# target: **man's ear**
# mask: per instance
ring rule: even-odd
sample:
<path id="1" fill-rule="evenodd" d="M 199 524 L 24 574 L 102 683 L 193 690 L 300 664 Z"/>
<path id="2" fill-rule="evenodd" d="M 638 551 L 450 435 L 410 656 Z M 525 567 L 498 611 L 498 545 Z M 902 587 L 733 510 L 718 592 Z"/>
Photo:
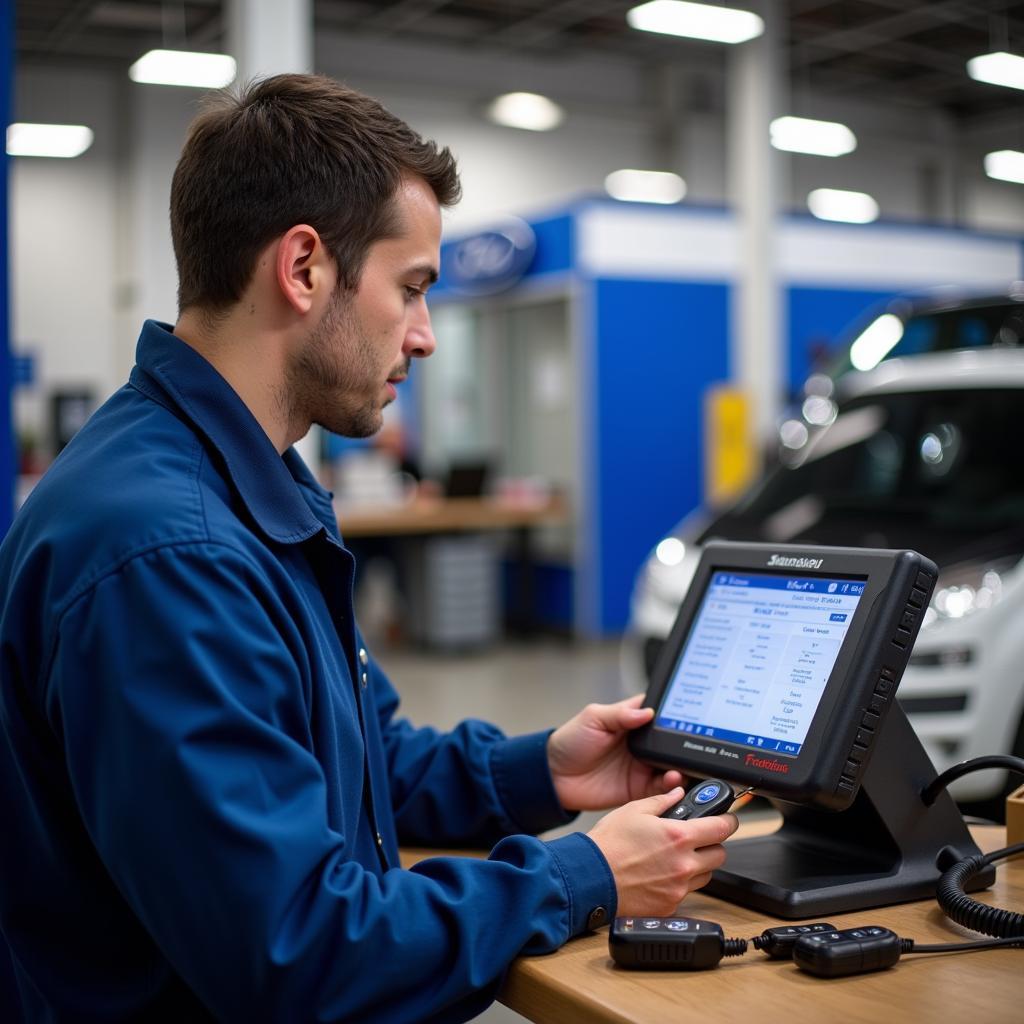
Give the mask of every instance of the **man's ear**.
<path id="1" fill-rule="evenodd" d="M 276 252 L 276 281 L 284 300 L 293 310 L 301 315 L 308 314 L 323 297 L 333 293 L 336 273 L 333 261 L 316 230 L 309 225 L 301 224 L 289 229 L 279 240 Z"/>

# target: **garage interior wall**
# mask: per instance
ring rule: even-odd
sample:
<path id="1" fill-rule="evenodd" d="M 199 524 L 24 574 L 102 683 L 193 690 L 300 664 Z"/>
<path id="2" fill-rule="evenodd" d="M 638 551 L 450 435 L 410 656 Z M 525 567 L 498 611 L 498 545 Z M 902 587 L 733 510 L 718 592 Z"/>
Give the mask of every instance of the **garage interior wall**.
<path id="1" fill-rule="evenodd" d="M 459 345 L 489 361 L 505 360 L 503 374 L 461 361 L 451 369 L 443 351 L 421 369 L 428 390 L 447 372 L 452 374 L 448 401 L 428 400 L 424 405 L 467 413 L 469 396 L 489 382 L 487 395 L 452 433 L 427 424 L 427 447 L 435 461 L 459 453 L 459 438 L 468 434 L 487 441 L 476 454 L 490 454 L 524 472 L 523 448 L 547 446 L 546 458 L 529 460 L 566 494 L 575 519 L 572 543 L 542 549 L 549 570 L 561 572 L 561 593 L 572 596 L 573 607 L 559 612 L 583 636 L 615 634 L 627 624 L 633 577 L 653 546 L 683 517 L 704 503 L 703 415 L 708 391 L 735 378 L 729 344 L 732 293 L 738 276 L 741 230 L 730 210 L 643 205 L 590 198 L 532 223 L 538 247 L 523 279 L 506 292 L 484 297 L 462 294 L 443 278 L 435 290 L 436 321 L 456 328 Z M 934 226 L 879 224 L 839 226 L 792 213 L 779 221 L 779 275 L 787 325 L 781 362 L 788 367 L 790 389 L 796 389 L 811 369 L 811 349 L 820 342 L 832 343 L 872 308 L 901 292 L 947 289 L 986 293 L 1024 276 L 1024 244 L 1020 236 Z M 515 375 L 515 360 L 532 341 L 531 367 L 543 371 L 545 342 L 550 346 L 558 334 L 562 342 L 547 353 L 570 356 L 564 378 L 549 360 L 551 388 L 535 377 Z M 488 428 L 488 413 L 503 402 L 513 404 L 521 432 Z M 442 268 L 461 243 L 457 237 L 442 246 Z M 527 315 L 534 318 L 528 333 L 515 328 Z M 558 330 L 545 329 L 557 318 Z"/>
<path id="2" fill-rule="evenodd" d="M 174 318 L 176 283 L 167 222 L 169 182 L 185 130 L 201 96 L 197 90 L 135 84 L 111 73 L 24 66 L 17 70 L 14 101 L 15 119 L 91 124 L 97 137 L 90 151 L 74 161 L 15 160 L 11 161 L 13 349 L 38 351 L 39 390 L 87 383 L 101 396 L 120 384 L 129 369 L 141 317 Z M 322 31 L 315 38 L 315 67 L 377 96 L 423 133 L 449 144 L 459 158 L 465 187 L 464 201 L 445 218 L 450 231 L 465 230 L 507 212 L 528 216 L 579 195 L 600 192 L 605 174 L 619 167 L 657 165 L 657 84 L 626 63 L 606 57 L 550 62 L 444 48 L 350 39 Z M 845 119 L 858 134 L 859 150 L 837 162 L 811 157 L 786 158 L 789 203 L 799 207 L 811 186 L 855 187 L 876 195 L 886 216 L 1024 233 L 1024 196 L 1019 186 L 984 178 L 980 157 L 988 145 L 1005 145 L 1005 138 L 955 136 L 940 116 L 924 117 L 894 107 L 798 96 L 792 101 L 802 114 Z M 683 94 L 674 157 L 694 203 L 725 202 L 726 137 L 722 62 L 701 56 L 681 66 L 675 82 Z M 532 133 L 493 126 L 482 117 L 483 104 L 500 91 L 525 86 L 558 96 L 570 115 L 554 133 Z M 922 191 L 922 175 L 939 184 Z M 20 409 L 19 420 L 32 419 L 33 409 Z"/>
<path id="3" fill-rule="evenodd" d="M 187 126 L 201 98 L 200 91 L 133 84 L 122 74 L 27 65 L 16 70 L 15 120 L 86 123 L 96 131 L 92 148 L 76 161 L 11 160 L 12 350 L 35 356 L 36 386 L 15 392 L 15 421 L 23 431 L 47 432 L 45 397 L 54 390 L 89 390 L 100 400 L 123 382 L 133 361 L 135 339 L 143 317 L 174 320 L 176 279 L 166 213 L 170 179 Z M 445 220 L 446 237 L 456 237 L 509 212 L 535 219 L 581 196 L 600 194 L 606 173 L 622 166 L 663 166 L 666 140 L 660 128 L 666 86 L 676 91 L 672 108 L 679 111 L 667 158 L 688 183 L 687 206 L 726 205 L 727 119 L 724 58 L 700 54 L 681 62 L 668 79 L 606 56 L 545 61 L 487 52 L 350 38 L 322 31 L 315 37 L 315 67 L 378 97 L 425 135 L 452 147 L 460 162 L 466 198 Z M 952 225 L 1013 238 L 1024 234 L 1024 192 L 1020 186 L 989 180 L 981 172 L 981 154 L 1007 144 L 998 126 L 958 133 L 944 117 L 902 110 L 898 106 L 795 94 L 791 100 L 795 113 L 846 121 L 861 140 L 857 151 L 839 161 L 785 156 L 784 193 L 790 206 L 799 208 L 811 187 L 851 187 L 874 194 L 889 219 Z M 485 102 L 501 91 L 526 87 L 557 96 L 570 116 L 555 133 L 531 133 L 492 126 L 481 115 Z M 796 279 L 786 309 L 809 332 L 822 311 L 816 290 L 800 293 Z M 622 451 L 634 451 L 650 441 L 636 421 L 625 416 L 614 436 Z M 847 280 L 842 314 L 847 319 L 879 292 Z M 589 617 L 600 631 L 617 627 L 622 618 L 622 595 Z M 621 319 L 613 284 L 583 316 Z M 702 297 L 716 310 L 723 300 L 721 279 Z M 801 368 L 790 361 L 791 385 Z M 660 520 L 667 528 L 673 516 L 666 510 Z M 724 312 L 716 331 L 729 329 Z M 623 369 L 637 356 L 625 352 Z M 661 302 L 653 285 L 649 301 Z"/>

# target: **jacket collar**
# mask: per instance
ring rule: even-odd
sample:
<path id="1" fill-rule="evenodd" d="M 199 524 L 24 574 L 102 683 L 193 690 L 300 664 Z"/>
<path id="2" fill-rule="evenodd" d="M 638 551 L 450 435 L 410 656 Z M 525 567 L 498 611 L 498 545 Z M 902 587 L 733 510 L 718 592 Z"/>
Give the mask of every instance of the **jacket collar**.
<path id="1" fill-rule="evenodd" d="M 321 487 L 293 447 L 280 456 L 262 427 L 226 380 L 197 351 L 173 334 L 170 325 L 147 319 L 140 334 L 131 382 L 148 392 L 147 383 L 156 382 L 164 400 L 219 452 L 235 490 L 260 529 L 272 540 L 283 543 L 299 543 L 325 529 L 333 539 L 337 529 L 329 492 Z"/>

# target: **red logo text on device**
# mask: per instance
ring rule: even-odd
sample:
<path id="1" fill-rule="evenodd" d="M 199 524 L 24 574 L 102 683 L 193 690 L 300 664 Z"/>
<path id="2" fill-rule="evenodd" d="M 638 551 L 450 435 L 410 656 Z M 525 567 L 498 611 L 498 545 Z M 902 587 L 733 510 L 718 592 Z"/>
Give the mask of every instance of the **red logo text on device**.
<path id="1" fill-rule="evenodd" d="M 789 772 L 790 768 L 789 764 L 766 758 L 760 758 L 749 752 L 745 758 L 745 765 L 777 773 L 785 774 Z"/>

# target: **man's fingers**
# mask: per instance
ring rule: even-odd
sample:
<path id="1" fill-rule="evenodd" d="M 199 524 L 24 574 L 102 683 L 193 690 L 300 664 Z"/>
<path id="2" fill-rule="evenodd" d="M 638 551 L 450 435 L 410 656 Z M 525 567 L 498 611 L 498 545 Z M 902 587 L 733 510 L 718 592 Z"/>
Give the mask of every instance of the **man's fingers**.
<path id="1" fill-rule="evenodd" d="M 652 708 L 644 708 L 640 706 L 644 699 L 644 695 L 636 695 L 611 704 L 592 703 L 584 711 L 582 721 L 592 727 L 608 732 L 615 733 L 636 728 L 648 722 L 654 713 Z"/>
<path id="2" fill-rule="evenodd" d="M 726 839 L 736 831 L 739 823 L 737 817 L 729 812 L 723 814 L 691 819 L 679 822 L 680 826 L 686 826 L 695 849 L 721 844 Z"/>
<path id="3" fill-rule="evenodd" d="M 633 805 L 638 811 L 656 816 L 659 816 L 680 800 L 684 794 L 682 787 L 676 787 L 667 793 L 660 793 L 635 801 Z"/>
<path id="4" fill-rule="evenodd" d="M 704 887 L 711 881 L 712 875 L 711 871 L 691 877 L 688 887 L 691 892 Z"/>
<path id="5" fill-rule="evenodd" d="M 606 707 L 612 714 L 614 724 L 623 729 L 631 729 L 646 723 L 653 717 L 654 709 L 650 707 L 643 707 L 644 695 L 638 694 Z"/>

